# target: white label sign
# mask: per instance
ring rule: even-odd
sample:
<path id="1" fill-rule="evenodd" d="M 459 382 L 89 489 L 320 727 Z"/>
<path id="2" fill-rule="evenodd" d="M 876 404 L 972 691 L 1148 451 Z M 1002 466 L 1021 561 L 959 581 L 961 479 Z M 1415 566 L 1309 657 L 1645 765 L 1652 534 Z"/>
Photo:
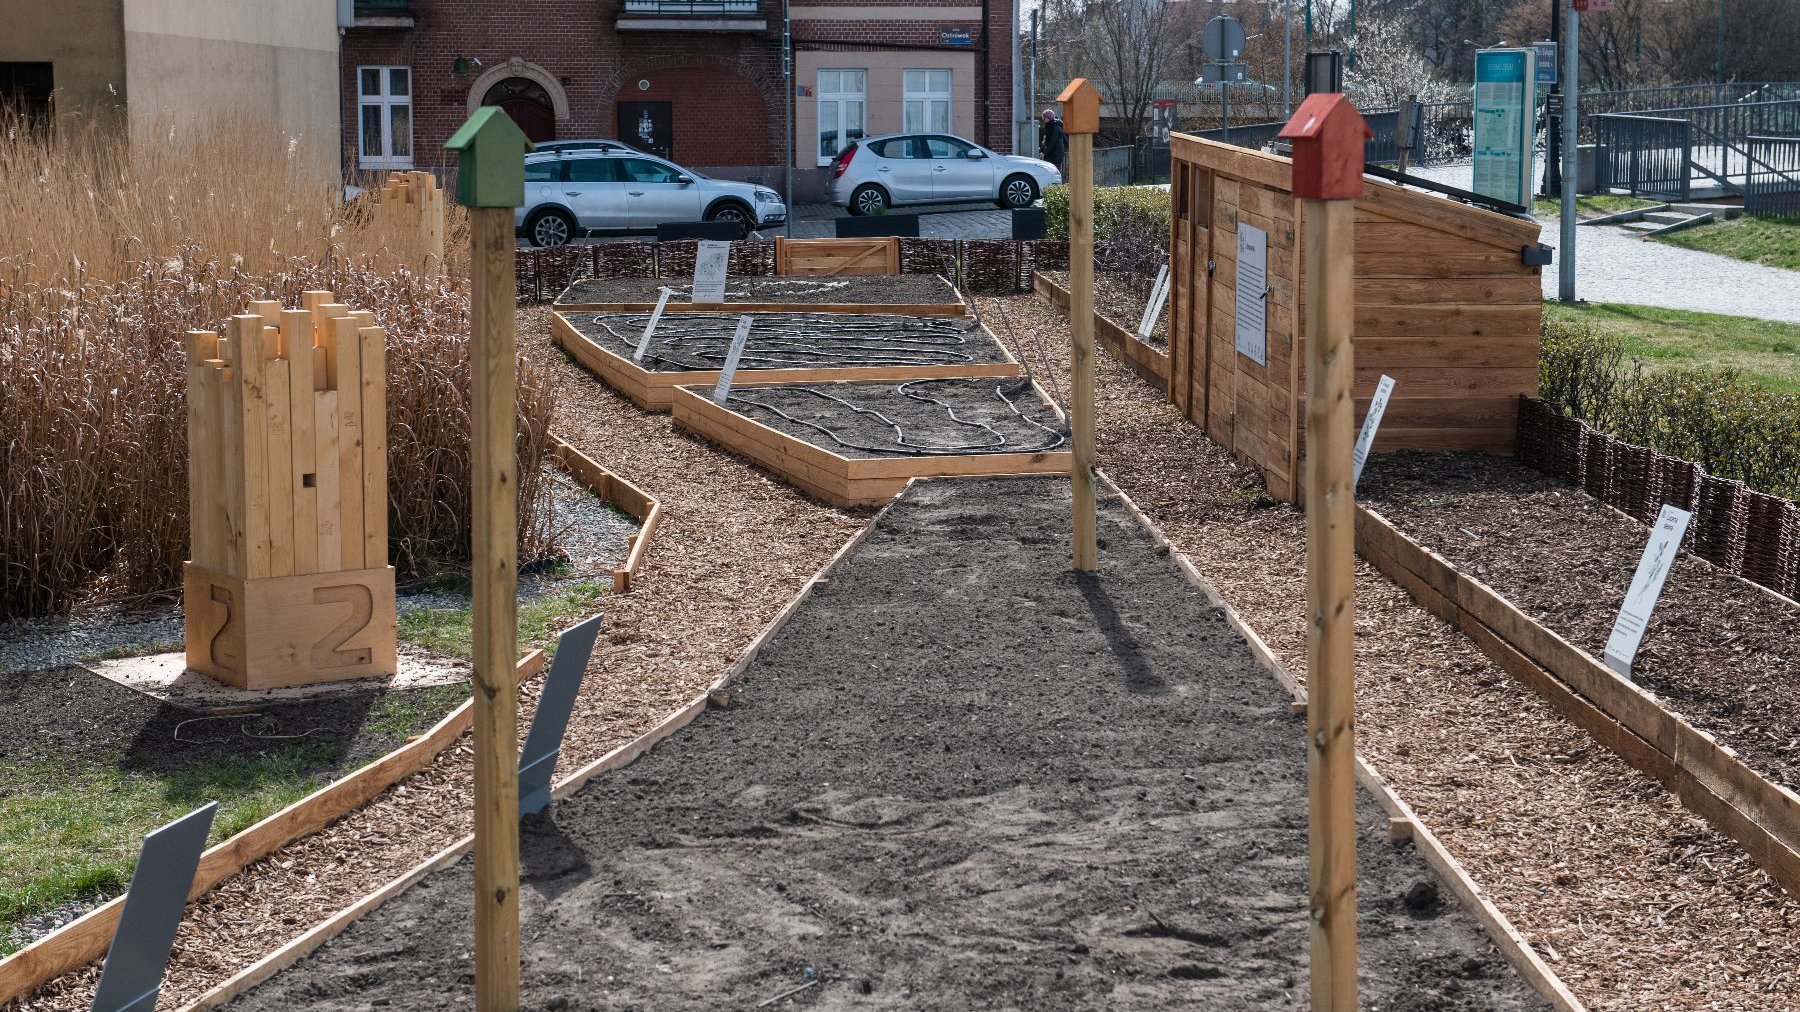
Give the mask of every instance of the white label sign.
<path id="1" fill-rule="evenodd" d="M 691 299 L 693 304 L 719 304 L 724 302 L 730 243 L 722 241 L 703 240 L 698 243 Z"/>
<path id="2" fill-rule="evenodd" d="M 1153 286 L 1149 302 L 1137 328 L 1137 336 L 1147 340 L 1157 323 L 1169 293 L 1170 279 L 1168 264 L 1163 264 L 1160 269 Z"/>
<path id="3" fill-rule="evenodd" d="M 672 289 L 665 286 L 660 289 L 660 296 L 633 356 L 633 361 L 641 363 L 660 319 L 672 294 Z"/>
<path id="4" fill-rule="evenodd" d="M 1267 232 L 1239 221 L 1237 235 L 1235 301 L 1235 341 L 1237 350 L 1261 365 L 1267 365 L 1266 342 Z"/>
<path id="5" fill-rule="evenodd" d="M 1627 678 L 1631 677 L 1632 664 L 1691 519 L 1691 513 L 1671 505 L 1663 505 L 1605 647 L 1603 658 L 1608 667 Z"/>
<path id="6" fill-rule="evenodd" d="M 1353 451 L 1353 489 L 1357 486 L 1394 386 L 1394 380 L 1385 374 L 1381 377 L 1365 418 Z"/>
<path id="7" fill-rule="evenodd" d="M 738 325 L 713 395 L 714 404 L 725 405 L 742 353 L 746 346 L 752 323 L 752 318 L 747 314 L 740 316 Z"/>

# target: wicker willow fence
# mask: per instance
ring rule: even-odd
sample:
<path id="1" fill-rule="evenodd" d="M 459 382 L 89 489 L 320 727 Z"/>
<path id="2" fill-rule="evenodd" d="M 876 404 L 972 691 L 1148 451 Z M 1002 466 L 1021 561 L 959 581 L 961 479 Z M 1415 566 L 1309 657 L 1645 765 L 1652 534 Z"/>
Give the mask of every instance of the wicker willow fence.
<path id="1" fill-rule="evenodd" d="M 900 257 L 902 274 L 940 274 L 967 292 L 978 294 L 1012 294 L 1030 292 L 1035 270 L 1067 268 L 1068 252 L 1066 240 L 979 240 L 902 238 Z M 697 242 L 685 241 L 615 243 L 518 250 L 514 266 L 519 303 L 535 303 L 553 300 L 575 280 L 589 277 L 686 277 L 693 271 Z M 741 276 L 765 276 L 775 274 L 774 242 L 742 241 L 732 243 L 728 272 Z"/>
<path id="2" fill-rule="evenodd" d="M 1800 597 L 1800 505 L 1785 498 L 1752 490 L 1741 482 L 1709 475 L 1695 463 L 1621 441 L 1544 402 L 1527 398 L 1520 401 L 1515 454 L 1520 462 L 1585 489 L 1590 494 L 1639 520 L 1650 524 L 1665 503 L 1694 513 L 1682 547 L 1716 565 L 1791 598 Z"/>

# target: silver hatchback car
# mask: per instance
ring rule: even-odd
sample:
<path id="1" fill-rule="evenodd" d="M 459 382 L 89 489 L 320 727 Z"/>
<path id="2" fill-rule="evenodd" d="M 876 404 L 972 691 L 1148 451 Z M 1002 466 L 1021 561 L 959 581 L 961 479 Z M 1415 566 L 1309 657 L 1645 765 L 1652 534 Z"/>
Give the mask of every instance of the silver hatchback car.
<path id="1" fill-rule="evenodd" d="M 831 163 L 830 193 L 833 204 L 846 207 L 851 215 L 879 214 L 892 206 L 949 202 L 992 201 L 1004 208 L 1026 208 L 1036 201 L 1046 188 L 1063 182 L 1055 165 L 1036 158 L 1000 154 L 963 139 L 943 134 L 901 134 L 863 138 L 847 146 Z"/>
<path id="2" fill-rule="evenodd" d="M 515 227 L 534 246 L 560 246 L 591 232 L 623 233 L 655 231 L 659 223 L 721 221 L 737 224 L 743 233 L 786 222 L 788 210 L 779 193 L 765 186 L 708 177 L 665 160 L 620 146 L 616 149 L 579 149 L 528 154 L 525 159 L 525 203 L 515 214 Z"/>

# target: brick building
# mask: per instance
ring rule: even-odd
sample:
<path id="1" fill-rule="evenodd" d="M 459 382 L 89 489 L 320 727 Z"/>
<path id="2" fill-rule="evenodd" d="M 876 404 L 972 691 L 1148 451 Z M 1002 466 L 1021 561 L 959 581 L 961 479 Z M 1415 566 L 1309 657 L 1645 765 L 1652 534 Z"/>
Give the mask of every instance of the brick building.
<path id="1" fill-rule="evenodd" d="M 787 143 L 782 66 L 782 5 L 777 0 L 356 0 L 355 26 L 346 30 L 342 47 L 344 154 L 348 174 L 404 167 L 436 168 L 448 163 L 443 143 L 480 104 L 502 105 L 534 139 L 618 138 L 713 175 L 782 186 Z M 948 130 L 1001 151 L 1011 151 L 1011 7 L 1009 0 L 825 3 L 806 0 L 790 5 L 794 59 L 795 197 L 822 199 L 826 163 L 839 145 L 860 135 L 913 129 Z"/>

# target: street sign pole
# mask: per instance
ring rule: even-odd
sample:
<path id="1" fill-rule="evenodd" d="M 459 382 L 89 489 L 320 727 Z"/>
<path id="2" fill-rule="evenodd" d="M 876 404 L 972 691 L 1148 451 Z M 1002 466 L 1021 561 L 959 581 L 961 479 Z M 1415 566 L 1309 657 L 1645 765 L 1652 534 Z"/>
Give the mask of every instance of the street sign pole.
<path id="1" fill-rule="evenodd" d="M 1559 279 L 1559 300 L 1569 304 L 1576 300 L 1575 276 L 1576 256 L 1576 213 L 1578 170 L 1577 132 L 1579 111 L 1579 13 L 1571 0 L 1561 0 L 1568 3 L 1565 15 L 1565 27 L 1562 34 L 1564 69 L 1560 76 L 1563 98 L 1563 111 L 1561 127 L 1561 174 L 1560 247 L 1557 252 Z"/>

